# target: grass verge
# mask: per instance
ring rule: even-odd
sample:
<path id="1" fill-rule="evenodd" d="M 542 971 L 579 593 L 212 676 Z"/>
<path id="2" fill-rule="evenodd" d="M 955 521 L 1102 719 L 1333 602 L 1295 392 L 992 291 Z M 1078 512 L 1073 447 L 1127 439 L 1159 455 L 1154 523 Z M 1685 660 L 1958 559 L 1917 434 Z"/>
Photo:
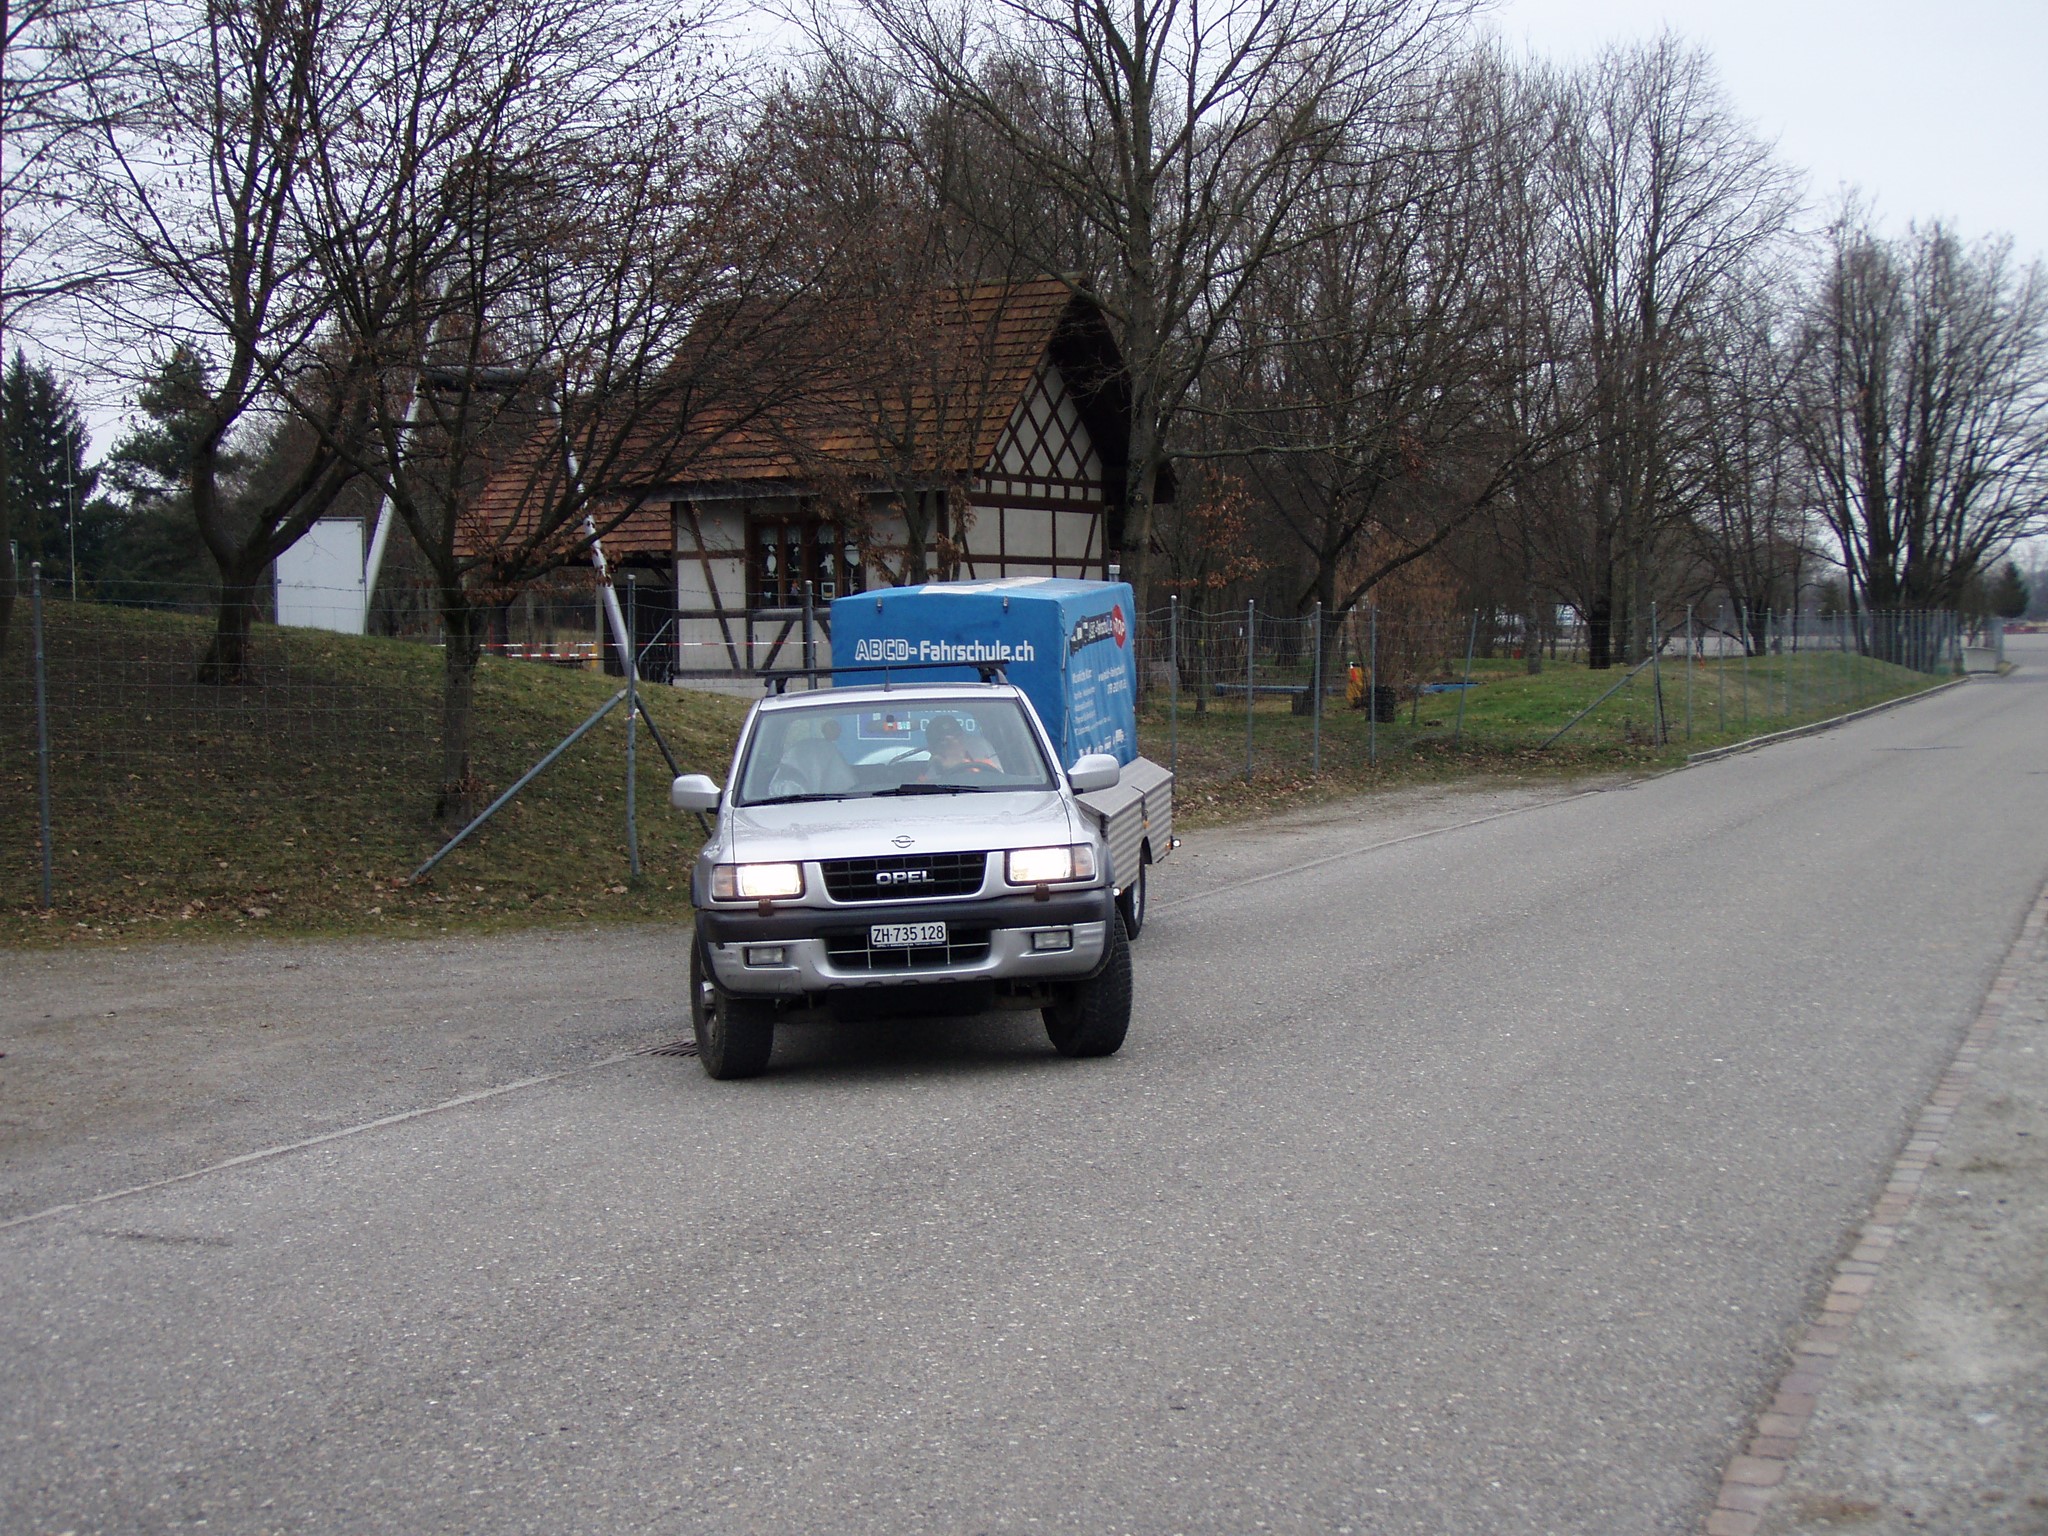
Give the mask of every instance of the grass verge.
<path id="1" fill-rule="evenodd" d="M 25 625 L 16 627 L 0 670 L 0 943 L 148 939 L 176 933 L 429 934 L 545 922 L 686 919 L 688 864 L 700 842 L 695 823 L 667 806 L 668 767 L 642 727 L 635 780 L 644 877 L 629 880 L 625 828 L 625 711 L 621 705 L 418 886 L 405 880 L 449 835 L 431 816 L 438 770 L 441 652 L 417 644 L 260 626 L 248 685 L 204 688 L 193 679 L 209 625 L 184 616 L 52 603 L 46 633 L 52 756 L 53 910 L 40 912 L 33 722 Z M 474 770 L 487 795 L 499 793 L 618 689 L 617 678 L 487 657 L 476 680 Z M 684 770 L 723 774 L 744 701 L 654 688 L 649 707 Z"/>
<path id="2" fill-rule="evenodd" d="M 687 919 L 687 868 L 700 841 L 695 822 L 668 809 L 666 763 L 642 731 L 636 779 L 643 877 L 629 879 L 625 833 L 625 715 L 617 709 L 418 886 L 406 879 L 448 836 L 430 815 L 438 772 L 440 652 L 430 646 L 262 626 L 247 685 L 203 688 L 194 677 L 210 626 L 192 617 L 53 603 L 46 632 L 53 774 L 53 909 L 40 911 L 32 692 L 24 624 L 0 660 L 0 943 L 103 942 L 236 934 L 435 934 L 565 922 Z M 1321 771 L 1313 763 L 1314 722 L 1282 696 L 1260 695 L 1248 719 L 1241 694 L 1172 706 L 1156 689 L 1140 715 L 1147 755 L 1177 764 L 1180 824 L 1213 825 L 1377 790 L 1479 779 L 1505 781 L 1656 771 L 1698 751 L 1830 717 L 1940 682 L 1869 658 L 1812 652 L 1600 673 L 1553 662 L 1536 675 L 1506 659 L 1475 662 L 1470 689 L 1406 694 L 1392 719 L 1377 723 L 1333 698 L 1321 723 Z M 617 690 L 616 678 L 486 657 L 477 681 L 473 766 L 487 796 L 501 791 Z M 745 700 L 655 687 L 649 705 L 683 770 L 724 775 Z"/>
<path id="3" fill-rule="evenodd" d="M 1177 768 L 1177 817 L 1188 827 L 1224 822 L 1383 789 L 1481 778 L 1508 781 L 1656 771 L 1681 765 L 1689 754 L 1818 721 L 1938 685 L 1943 680 L 1865 657 L 1829 652 L 1804 653 L 1694 662 L 1672 657 L 1630 676 L 1623 668 L 1601 672 L 1554 661 L 1531 675 L 1520 660 L 1475 660 L 1469 689 L 1405 690 L 1392 719 L 1375 722 L 1336 695 L 1327 700 L 1321 727 L 1320 771 L 1315 771 L 1315 723 L 1284 696 L 1258 695 L 1248 717 L 1242 692 L 1211 699 L 1202 711 L 1189 696 L 1175 706 L 1155 688 L 1140 716 L 1146 753 Z M 1284 685 L 1303 680 L 1262 672 L 1260 682 Z"/>

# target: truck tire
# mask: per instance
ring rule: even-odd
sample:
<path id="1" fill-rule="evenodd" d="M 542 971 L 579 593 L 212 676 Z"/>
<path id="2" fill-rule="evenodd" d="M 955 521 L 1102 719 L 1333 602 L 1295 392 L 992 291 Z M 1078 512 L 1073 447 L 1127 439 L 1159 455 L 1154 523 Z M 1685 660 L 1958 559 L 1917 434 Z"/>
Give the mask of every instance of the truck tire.
<path id="1" fill-rule="evenodd" d="M 758 1076 L 767 1066 L 773 1047 L 774 1011 L 772 1003 L 733 995 L 718 986 L 705 961 L 700 943 L 691 943 L 691 1016 L 701 1067 L 714 1080 L 730 1080 Z"/>
<path id="2" fill-rule="evenodd" d="M 1141 857 L 1137 879 L 1117 898 L 1117 905 L 1128 939 L 1135 940 L 1141 933 L 1145 922 L 1147 898 L 1147 872 L 1149 861 Z"/>
<path id="3" fill-rule="evenodd" d="M 1124 1042 L 1128 1029 L 1132 998 L 1132 976 L 1129 946 L 1120 917 L 1108 922 L 1108 955 L 1103 969 L 1095 976 L 1066 985 L 1054 1003 L 1042 1010 L 1049 1039 L 1060 1054 L 1070 1057 L 1096 1057 L 1114 1054 Z"/>

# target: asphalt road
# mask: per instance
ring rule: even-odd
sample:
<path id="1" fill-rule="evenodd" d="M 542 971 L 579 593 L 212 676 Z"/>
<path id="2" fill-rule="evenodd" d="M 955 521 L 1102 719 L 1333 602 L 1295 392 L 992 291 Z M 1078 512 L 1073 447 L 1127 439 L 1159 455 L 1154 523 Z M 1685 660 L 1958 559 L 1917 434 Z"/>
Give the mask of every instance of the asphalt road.
<path id="1" fill-rule="evenodd" d="M 1367 820 L 1283 838 L 1223 837 L 1158 870 L 1130 1044 L 1105 1063 L 1055 1059 L 1030 1015 L 868 1031 L 788 1030 L 766 1079 L 719 1086 L 688 1060 L 641 1056 L 0 1232 L 0 1528 L 10 1532 L 216 1531 L 1697 1532 L 1727 1459 L 1970 1017 L 2048 866 L 2048 652 L 2013 647 L 2032 669 L 1771 749 L 1389 845 Z M 345 965 L 325 985 L 346 1009 Z"/>

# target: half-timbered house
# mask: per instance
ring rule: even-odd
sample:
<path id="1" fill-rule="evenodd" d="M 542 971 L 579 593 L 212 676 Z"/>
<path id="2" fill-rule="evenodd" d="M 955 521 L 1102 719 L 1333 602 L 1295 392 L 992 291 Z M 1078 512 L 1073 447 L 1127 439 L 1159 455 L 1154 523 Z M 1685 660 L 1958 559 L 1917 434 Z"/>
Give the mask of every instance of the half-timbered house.
<path id="1" fill-rule="evenodd" d="M 1100 310 L 1055 278 L 944 294 L 891 315 L 869 312 L 843 324 L 844 348 L 784 399 L 737 430 L 720 431 L 689 457 L 687 477 L 644 493 L 639 508 L 603 540 L 616 580 L 636 570 L 640 637 L 650 670 L 681 676 L 741 675 L 798 664 L 808 625 L 819 665 L 830 657 L 824 608 L 834 596 L 913 579 L 993 579 L 1031 575 L 1103 578 L 1120 540 L 1129 408 L 1119 354 Z"/>

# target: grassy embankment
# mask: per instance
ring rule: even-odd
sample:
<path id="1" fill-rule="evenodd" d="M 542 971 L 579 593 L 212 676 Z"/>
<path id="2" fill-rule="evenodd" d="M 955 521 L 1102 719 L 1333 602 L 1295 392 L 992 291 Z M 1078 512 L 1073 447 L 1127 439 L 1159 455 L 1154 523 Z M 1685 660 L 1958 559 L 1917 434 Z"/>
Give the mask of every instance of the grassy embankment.
<path id="1" fill-rule="evenodd" d="M 405 880 L 448 836 L 431 818 L 438 771 L 441 658 L 436 647 L 259 626 L 257 682 L 245 688 L 202 688 L 193 676 L 209 625 L 185 616 L 52 604 L 48 630 L 53 795 L 54 911 L 38 912 L 35 780 L 26 623 L 16 624 L 0 675 L 0 942 L 158 938 L 175 933 L 433 933 L 562 921 L 684 918 L 688 911 L 686 868 L 699 842 L 695 822 L 667 806 L 668 767 L 642 727 L 636 777 L 643 878 L 629 881 L 625 839 L 625 711 L 622 704 L 417 887 Z M 619 688 L 614 677 L 486 657 L 477 681 L 473 769 L 493 797 Z M 649 707 L 684 770 L 723 776 L 744 701 L 656 688 Z"/>
<path id="2" fill-rule="evenodd" d="M 405 879 L 447 836 L 430 818 L 438 757 L 440 655 L 431 646 L 268 628 L 259 631 L 258 683 L 239 689 L 204 689 L 192 677 L 208 626 L 188 617 L 53 605 L 49 629 L 55 845 L 54 911 L 38 912 L 34 759 L 25 626 L 16 627 L 0 677 L 0 942 L 103 941 L 233 933 L 430 934 L 573 921 L 681 919 L 687 915 L 686 868 L 698 842 L 695 824 L 666 806 L 667 765 L 642 732 L 637 782 L 644 878 L 628 880 L 624 832 L 624 711 L 618 709 L 419 886 Z M 1864 658 L 1808 653 L 1694 665 L 1688 737 L 1683 663 L 1661 668 L 1668 743 L 1653 740 L 1653 677 L 1644 671 L 1552 747 L 1540 743 L 1622 676 L 1553 662 L 1533 677 L 1512 660 L 1477 662 L 1459 725 L 1459 692 L 1411 695 L 1378 731 L 1375 763 L 1366 715 L 1334 698 L 1322 724 L 1322 774 L 1310 774 L 1310 724 L 1281 697 L 1261 697 L 1252 715 L 1253 776 L 1246 782 L 1243 695 L 1214 698 L 1202 713 L 1184 696 L 1177 719 L 1181 818 L 1197 826 L 1349 794 L 1421 783 L 1656 770 L 1698 750 L 1840 713 L 1939 681 Z M 503 789 L 617 689 L 615 678 L 487 657 L 478 681 L 474 767 L 488 795 Z M 654 688 L 649 704 L 684 770 L 724 774 L 744 700 Z M 1154 693 L 1142 714 L 1142 748 L 1163 763 L 1174 749 L 1166 696 Z"/>
<path id="3" fill-rule="evenodd" d="M 1251 713 L 1251 778 L 1246 778 L 1247 718 L 1242 691 L 1211 699 L 1202 713 L 1185 693 L 1178 708 L 1179 815 L 1191 826 L 1389 787 L 1476 778 L 1511 779 L 1654 771 L 1682 763 L 1688 754 L 1791 728 L 1933 686 L 1943 680 L 1865 657 L 1826 651 L 1695 662 L 1689 671 L 1681 658 L 1638 673 L 1553 745 L 1543 744 L 1580 711 L 1623 680 L 1623 668 L 1594 673 L 1581 665 L 1549 661 L 1533 676 L 1518 659 L 1476 660 L 1470 690 L 1404 693 L 1393 719 L 1373 727 L 1363 710 L 1347 708 L 1341 696 L 1328 698 L 1322 724 L 1321 774 L 1311 774 L 1312 720 L 1295 714 L 1287 697 L 1261 693 Z M 1147 754 L 1164 763 L 1172 750 L 1173 714 L 1163 693 L 1155 689 L 1141 716 L 1141 735 Z M 1261 685 L 1305 684 L 1307 678 L 1261 667 Z M 1665 741 L 1656 739 L 1656 690 L 1661 679 Z M 1462 659 L 1448 665 L 1433 681 L 1452 682 L 1463 676 Z"/>

